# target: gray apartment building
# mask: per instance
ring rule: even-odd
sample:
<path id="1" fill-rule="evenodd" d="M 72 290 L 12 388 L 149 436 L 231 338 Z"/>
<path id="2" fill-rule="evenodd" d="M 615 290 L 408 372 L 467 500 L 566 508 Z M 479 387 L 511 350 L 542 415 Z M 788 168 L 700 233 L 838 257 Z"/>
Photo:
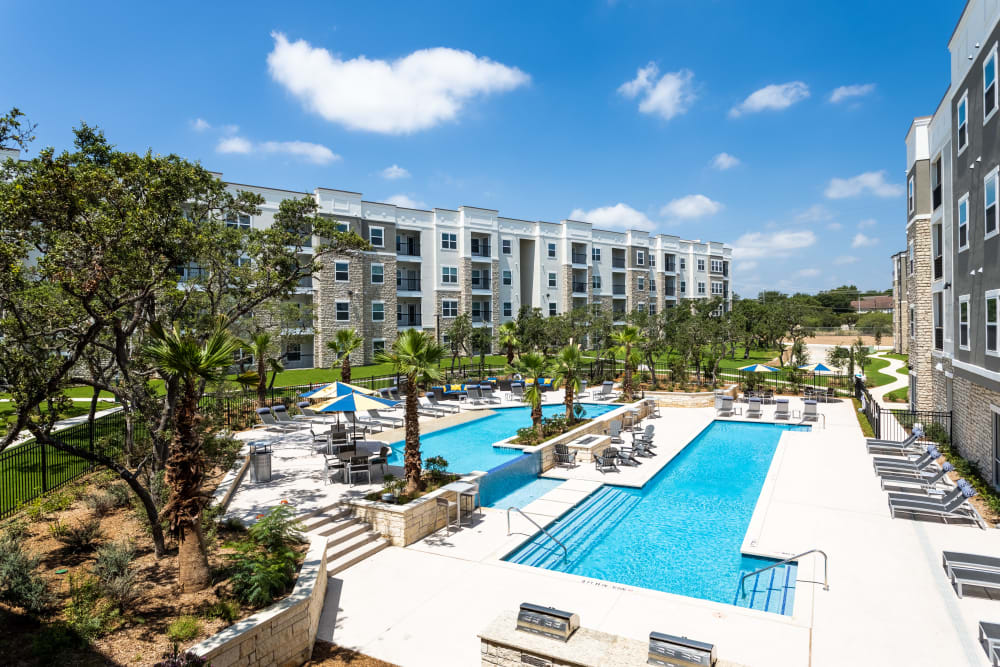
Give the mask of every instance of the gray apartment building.
<path id="1" fill-rule="evenodd" d="M 894 256 L 894 271 L 903 268 L 905 276 L 894 283 L 907 298 L 911 408 L 953 412 L 953 439 L 962 455 L 978 464 L 988 480 L 1000 487 L 1000 216 L 998 210 L 1000 195 L 1000 123 L 997 76 L 1000 6 L 995 0 L 969 0 L 949 41 L 952 81 L 933 116 L 915 118 L 907 135 L 907 249 L 904 257 Z"/>

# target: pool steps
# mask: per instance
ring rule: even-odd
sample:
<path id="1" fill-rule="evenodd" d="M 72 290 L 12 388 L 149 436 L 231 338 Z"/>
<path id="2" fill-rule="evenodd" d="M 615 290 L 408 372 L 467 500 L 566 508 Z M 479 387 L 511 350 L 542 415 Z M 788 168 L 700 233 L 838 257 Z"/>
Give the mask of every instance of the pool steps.
<path id="1" fill-rule="evenodd" d="M 793 563 L 788 563 L 764 571 L 746 579 L 745 586 L 741 586 L 740 581 L 747 571 L 741 571 L 737 579 L 736 588 L 733 604 L 740 607 L 787 615 L 792 614 L 797 573 L 797 565 Z"/>
<path id="2" fill-rule="evenodd" d="M 372 530 L 370 524 L 354 517 L 349 511 L 338 503 L 324 507 L 308 514 L 300 519 L 305 533 L 314 536 L 325 537 L 327 541 L 326 555 L 328 576 L 333 576 L 388 547 L 391 544 L 378 533 Z"/>

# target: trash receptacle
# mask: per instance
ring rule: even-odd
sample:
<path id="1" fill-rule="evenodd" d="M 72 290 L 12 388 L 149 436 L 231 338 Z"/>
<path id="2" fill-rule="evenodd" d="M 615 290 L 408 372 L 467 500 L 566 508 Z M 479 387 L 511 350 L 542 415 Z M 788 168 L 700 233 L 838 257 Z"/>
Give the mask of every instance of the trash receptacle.
<path id="1" fill-rule="evenodd" d="M 271 479 L 271 447 L 268 445 L 253 446 L 252 444 L 250 453 L 251 459 L 250 470 L 252 482 L 269 482 Z"/>

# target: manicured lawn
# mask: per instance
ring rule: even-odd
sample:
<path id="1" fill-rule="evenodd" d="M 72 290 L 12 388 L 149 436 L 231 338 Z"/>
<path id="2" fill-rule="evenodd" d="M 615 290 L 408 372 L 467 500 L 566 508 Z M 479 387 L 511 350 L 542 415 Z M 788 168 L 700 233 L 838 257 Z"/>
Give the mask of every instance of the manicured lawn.
<path id="1" fill-rule="evenodd" d="M 892 359 L 900 360 L 908 363 L 908 355 L 894 353 L 888 352 L 882 352 L 879 356 Z"/>
<path id="2" fill-rule="evenodd" d="M 778 350 L 751 350 L 748 359 L 743 359 L 743 350 L 738 348 L 734 359 L 727 357 L 721 360 L 719 365 L 721 369 L 729 370 L 736 369 L 753 364 L 767 364 L 778 356 Z"/>
<path id="3" fill-rule="evenodd" d="M 14 419 L 16 413 L 11 403 L 5 402 L 0 404 L 0 432 L 5 431 L 5 425 Z M 75 402 L 59 417 L 63 419 L 70 418 L 88 413 L 90 408 L 90 404 L 83 402 Z M 99 411 L 115 407 L 114 403 L 106 401 L 99 401 L 97 405 L 97 410 Z M 47 412 L 47 408 L 43 405 L 40 410 L 44 413 Z"/>
<path id="4" fill-rule="evenodd" d="M 298 369 L 287 370 L 278 374 L 275 383 L 276 387 L 313 384 L 336 381 L 342 379 L 339 366 L 335 369 L 326 368 Z M 352 380 L 357 380 L 373 377 L 389 376 L 393 374 L 392 365 L 385 363 L 352 367 Z M 485 360 L 485 366 L 506 366 L 506 357 L 499 355 L 486 355 Z M 455 367 L 456 371 L 461 367 L 479 367 L 479 357 L 457 359 Z M 451 361 L 449 357 L 441 361 L 441 368 L 446 370 L 451 368 Z"/>
<path id="5" fill-rule="evenodd" d="M 872 357 L 869 362 L 865 370 L 866 380 L 867 387 L 876 387 L 891 383 L 898 379 L 893 376 L 880 372 L 889 366 L 889 360 Z"/>
<path id="6" fill-rule="evenodd" d="M 908 376 L 909 374 L 909 367 L 907 366 L 903 366 L 899 368 L 898 368 L 896 372 L 901 375 Z"/>
<path id="7" fill-rule="evenodd" d="M 903 387 L 884 394 L 884 400 L 892 402 L 899 402 L 906 403 L 909 399 L 908 395 L 909 391 L 909 387 Z"/>

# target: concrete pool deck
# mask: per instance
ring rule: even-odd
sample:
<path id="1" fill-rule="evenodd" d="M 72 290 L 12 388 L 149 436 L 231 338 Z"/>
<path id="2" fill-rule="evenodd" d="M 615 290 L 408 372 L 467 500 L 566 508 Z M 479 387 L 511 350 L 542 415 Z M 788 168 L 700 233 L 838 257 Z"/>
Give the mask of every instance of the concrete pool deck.
<path id="1" fill-rule="evenodd" d="M 891 518 L 849 401 L 820 405 L 827 422 L 810 431 L 783 433 L 743 544 L 747 552 L 780 557 L 819 547 L 829 554 L 830 591 L 810 582 L 822 580 L 822 559 L 811 555 L 800 560 L 794 615 L 787 617 L 504 562 L 500 559 L 537 530 L 524 518 L 512 512 L 509 538 L 505 511 L 484 509 L 482 521 L 451 534 L 441 531 L 407 548 L 389 548 L 331 579 L 318 637 L 400 665 L 476 665 L 481 661 L 478 634 L 498 615 L 529 601 L 578 612 L 584 627 L 645 641 L 651 629 L 717 644 L 720 660 L 749 666 L 932 665 L 989 665 L 975 639 L 979 620 L 1000 620 L 1000 604 L 971 596 L 958 600 L 940 568 L 940 552 L 945 549 L 988 554 L 1000 551 L 1000 532 Z M 650 477 L 711 420 L 714 410 L 662 408 L 655 435 L 663 463 L 638 467 Z M 609 475 L 592 479 L 583 471 L 523 509 L 533 520 L 544 526 L 603 483 L 623 483 Z"/>

